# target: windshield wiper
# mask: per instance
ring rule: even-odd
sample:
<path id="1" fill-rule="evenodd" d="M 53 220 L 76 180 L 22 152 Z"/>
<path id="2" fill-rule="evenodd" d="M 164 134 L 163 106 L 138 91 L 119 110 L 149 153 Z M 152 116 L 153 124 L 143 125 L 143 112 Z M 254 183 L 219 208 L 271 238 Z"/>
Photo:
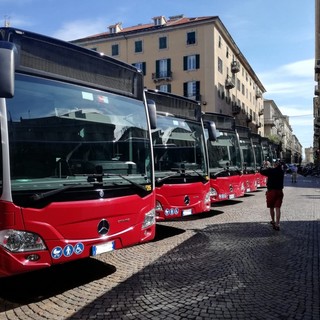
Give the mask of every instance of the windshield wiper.
<path id="1" fill-rule="evenodd" d="M 106 177 L 111 177 L 115 176 L 119 177 L 133 185 L 145 191 L 146 191 L 146 188 L 144 186 L 137 183 L 127 178 L 120 174 L 110 174 L 108 173 L 103 175 Z"/>
<path id="2" fill-rule="evenodd" d="M 61 188 L 58 188 L 47 192 L 41 193 L 37 193 L 33 194 L 30 198 L 34 201 L 38 201 L 42 199 L 47 198 L 49 197 L 65 191 L 66 190 L 71 188 L 75 186 L 82 185 L 79 183 L 75 184 L 69 184 Z"/>
<path id="3" fill-rule="evenodd" d="M 176 172 L 173 174 L 167 175 L 161 178 L 157 178 L 156 181 L 156 183 L 160 183 L 167 179 L 168 179 L 175 176 L 180 176 L 181 174 L 181 172 L 179 171 L 177 172 Z M 174 169 L 173 167 L 172 169 Z"/>

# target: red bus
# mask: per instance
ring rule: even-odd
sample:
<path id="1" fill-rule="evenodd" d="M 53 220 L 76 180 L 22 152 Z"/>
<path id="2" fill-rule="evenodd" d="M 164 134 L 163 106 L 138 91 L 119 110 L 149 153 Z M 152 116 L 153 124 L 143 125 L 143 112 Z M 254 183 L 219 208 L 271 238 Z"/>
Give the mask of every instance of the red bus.
<path id="1" fill-rule="evenodd" d="M 244 184 L 241 177 L 242 175 L 242 161 L 240 149 L 239 139 L 235 129 L 235 120 L 232 116 L 215 113 L 205 113 L 202 119 L 212 121 L 215 123 L 217 131 L 217 139 L 213 142 L 208 141 L 209 166 L 210 168 L 210 183 L 211 187 L 210 192 L 211 202 L 213 203 L 241 197 L 244 195 Z"/>
<path id="2" fill-rule="evenodd" d="M 267 177 L 259 173 L 262 165 L 264 161 L 264 156 L 262 142 L 262 138 L 259 134 L 255 133 L 251 133 L 251 137 L 255 154 L 256 164 L 256 174 L 257 188 L 266 187 L 267 179 Z"/>
<path id="3" fill-rule="evenodd" d="M 1 112 L 0 185 L 0 277 L 9 276 L 96 255 L 151 240 L 155 237 L 155 199 L 151 126 L 155 127 L 156 121 L 155 106 L 147 106 L 143 84 L 143 76 L 136 68 L 101 54 L 55 39 L 29 32 L 10 28 L 0 28 L 0 108 Z"/>
<path id="4" fill-rule="evenodd" d="M 146 90 L 146 94 L 147 98 L 155 101 L 157 112 L 157 128 L 152 133 L 154 155 L 154 159 L 156 195 L 156 217 L 157 221 L 179 218 L 209 211 L 211 209 L 209 192 L 210 188 L 208 166 L 208 160 L 205 135 L 203 122 L 201 118 L 200 106 L 196 101 L 180 96 L 155 90 Z M 215 132 L 212 125 L 207 125 L 210 132 L 210 139 L 214 139 Z"/>
<path id="5" fill-rule="evenodd" d="M 243 166 L 242 170 L 243 174 L 242 178 L 244 183 L 245 193 L 249 193 L 257 190 L 257 180 L 256 171 L 257 173 L 255 154 L 252 141 L 251 135 L 251 131 L 248 127 L 240 126 L 236 126 L 236 130 L 239 136 L 241 153 L 242 153 L 243 162 Z"/>

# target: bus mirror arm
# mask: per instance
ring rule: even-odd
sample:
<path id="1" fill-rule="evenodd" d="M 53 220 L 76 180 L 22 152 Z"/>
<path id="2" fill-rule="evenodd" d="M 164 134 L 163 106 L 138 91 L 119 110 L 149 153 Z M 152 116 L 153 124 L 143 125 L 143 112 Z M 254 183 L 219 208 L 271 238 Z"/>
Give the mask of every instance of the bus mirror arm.
<path id="1" fill-rule="evenodd" d="M 218 134 L 215 123 L 212 121 L 206 121 L 204 124 L 205 127 L 208 131 L 208 135 L 209 141 L 216 141 L 218 136 Z"/>
<path id="2" fill-rule="evenodd" d="M 14 87 L 15 61 L 17 53 L 16 47 L 13 43 L 5 41 L 0 41 L 0 98 L 12 98 L 14 95 Z"/>
<path id="3" fill-rule="evenodd" d="M 154 101 L 149 99 L 147 100 L 147 104 L 148 110 L 150 123 L 151 129 L 156 129 L 157 127 L 157 120 L 156 109 L 156 105 Z"/>

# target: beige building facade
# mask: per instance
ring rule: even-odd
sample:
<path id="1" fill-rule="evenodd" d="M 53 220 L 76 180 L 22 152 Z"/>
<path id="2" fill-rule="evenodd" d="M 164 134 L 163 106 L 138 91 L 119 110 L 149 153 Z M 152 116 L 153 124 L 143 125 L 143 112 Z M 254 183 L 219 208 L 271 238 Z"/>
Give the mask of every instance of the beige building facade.
<path id="1" fill-rule="evenodd" d="M 72 41 L 74 43 L 87 48 L 92 49 L 134 65 L 144 73 L 145 86 L 150 89 L 157 89 L 194 99 L 201 104 L 202 111 L 224 113 L 235 117 L 238 125 L 243 125 L 251 128 L 253 132 L 264 135 L 263 116 L 263 94 L 266 90 L 225 27 L 220 19 L 216 16 L 189 18 L 181 15 L 167 18 L 163 16 L 153 17 L 152 23 L 123 28 L 121 23 L 117 23 L 109 27 L 107 32 Z"/>
<path id="2" fill-rule="evenodd" d="M 267 137 L 279 146 L 278 151 L 278 157 L 284 160 L 288 163 L 295 163 L 300 164 L 302 160 L 301 156 L 302 154 L 302 146 L 295 135 L 294 135 L 291 127 L 289 123 L 289 117 L 282 114 L 282 113 L 276 104 L 275 101 L 266 99 L 264 101 L 264 131 L 265 137 Z"/>
<path id="3" fill-rule="evenodd" d="M 263 94 L 267 91 L 221 21 L 218 16 L 187 18 L 182 15 L 170 17 L 158 16 L 151 19 L 152 23 L 123 28 L 120 22 L 110 26 L 106 32 L 71 41 L 74 43 L 110 56 L 135 66 L 143 72 L 145 86 L 149 89 L 156 89 L 196 100 L 201 106 L 201 110 L 205 112 L 215 112 L 234 116 L 237 125 L 249 127 L 253 132 L 265 137 L 275 137 L 279 144 L 279 157 L 289 159 L 291 163 L 295 154 L 302 154 L 301 149 L 293 136 L 288 117 L 283 116 L 273 100 L 264 101 Z"/>

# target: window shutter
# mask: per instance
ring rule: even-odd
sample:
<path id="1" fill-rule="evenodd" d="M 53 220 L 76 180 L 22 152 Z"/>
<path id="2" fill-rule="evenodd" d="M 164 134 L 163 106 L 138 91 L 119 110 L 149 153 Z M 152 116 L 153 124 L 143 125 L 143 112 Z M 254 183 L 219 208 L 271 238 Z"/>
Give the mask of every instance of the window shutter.
<path id="1" fill-rule="evenodd" d="M 143 70 L 143 75 L 146 75 L 146 62 L 143 62 L 142 65 L 142 70 L 143 68 L 142 72 Z"/>
<path id="2" fill-rule="evenodd" d="M 172 75 L 171 74 L 171 59 L 167 59 L 167 66 L 168 76 Z"/>
<path id="3" fill-rule="evenodd" d="M 188 66 L 188 63 L 187 65 L 188 61 L 188 57 L 186 56 L 184 56 L 183 59 L 183 70 L 187 70 Z"/>
<path id="4" fill-rule="evenodd" d="M 156 60 L 156 75 L 157 79 L 159 76 L 160 64 L 159 60 Z"/>
<path id="5" fill-rule="evenodd" d="M 188 97 L 188 83 L 186 82 L 184 83 L 183 84 L 183 88 L 184 96 L 187 97 Z"/>
<path id="6" fill-rule="evenodd" d="M 200 56 L 198 53 L 196 56 L 196 69 L 199 69 L 200 67 Z"/>

